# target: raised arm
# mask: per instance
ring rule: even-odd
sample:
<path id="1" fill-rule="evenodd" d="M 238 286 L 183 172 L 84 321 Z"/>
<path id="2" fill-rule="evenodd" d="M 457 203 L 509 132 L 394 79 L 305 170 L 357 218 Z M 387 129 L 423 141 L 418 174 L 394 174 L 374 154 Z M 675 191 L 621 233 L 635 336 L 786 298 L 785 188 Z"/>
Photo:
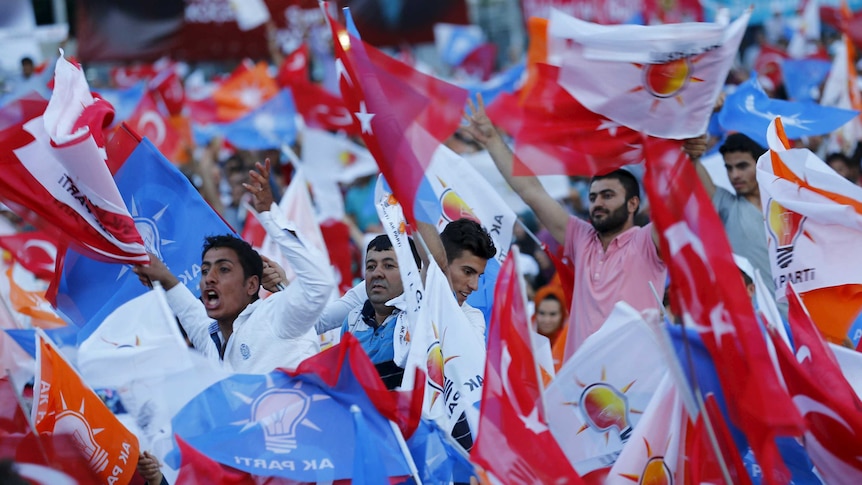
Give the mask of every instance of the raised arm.
<path id="1" fill-rule="evenodd" d="M 335 285 L 331 270 L 322 253 L 307 242 L 303 240 L 289 221 L 277 210 L 269 184 L 270 162 L 268 158 L 264 164 L 256 163 L 256 170 L 249 172 L 250 182 L 243 185 L 253 196 L 253 205 L 258 214 L 259 220 L 272 240 L 278 244 L 282 254 L 296 275 L 296 279 L 283 290 L 271 296 L 272 304 L 281 305 L 281 309 L 274 312 L 281 318 L 272 324 L 274 329 L 281 338 L 295 338 L 301 336 L 314 326 L 330 297 Z"/>
<path id="2" fill-rule="evenodd" d="M 542 223 L 560 244 L 564 244 L 569 215 L 562 205 L 550 196 L 535 176 L 513 176 L 514 155 L 492 123 L 485 112 L 484 104 L 480 94 L 477 106 L 470 100 L 470 112 L 465 114 L 465 118 L 469 121 L 469 125 L 465 127 L 466 132 L 487 149 L 499 171 L 507 182 L 518 195 L 533 211 Z"/>
<path id="3" fill-rule="evenodd" d="M 711 200 L 716 190 L 716 186 L 713 182 L 711 177 L 706 169 L 701 162 L 701 157 L 706 148 L 707 135 L 703 135 L 699 137 L 685 140 L 682 148 L 694 163 L 699 179 Z"/>

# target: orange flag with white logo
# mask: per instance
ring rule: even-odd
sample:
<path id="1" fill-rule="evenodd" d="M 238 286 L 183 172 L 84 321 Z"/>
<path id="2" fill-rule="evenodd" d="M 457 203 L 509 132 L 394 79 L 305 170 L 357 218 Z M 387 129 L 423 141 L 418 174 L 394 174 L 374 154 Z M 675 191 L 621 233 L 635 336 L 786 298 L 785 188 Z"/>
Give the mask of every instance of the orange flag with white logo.
<path id="1" fill-rule="evenodd" d="M 34 395 L 34 402 L 31 419 L 40 435 L 70 434 L 88 462 L 90 467 L 101 479 L 103 483 L 121 485 L 129 483 L 135 473 L 139 451 L 138 441 L 134 434 L 127 430 L 105 405 L 92 389 L 86 386 L 80 377 L 54 346 L 47 342 L 43 334 L 39 332 L 36 358 L 37 362 Z"/>

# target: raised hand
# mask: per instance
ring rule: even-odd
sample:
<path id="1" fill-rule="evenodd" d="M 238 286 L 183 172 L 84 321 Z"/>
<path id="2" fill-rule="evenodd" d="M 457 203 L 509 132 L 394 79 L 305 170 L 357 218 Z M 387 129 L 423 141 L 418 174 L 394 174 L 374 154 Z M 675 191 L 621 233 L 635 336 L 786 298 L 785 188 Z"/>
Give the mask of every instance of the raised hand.
<path id="1" fill-rule="evenodd" d="M 249 170 L 249 183 L 243 183 L 244 188 L 253 196 L 253 203 L 254 209 L 258 212 L 264 212 L 269 211 L 274 199 L 274 197 L 269 183 L 269 179 L 271 168 L 271 163 L 268 157 L 263 164 L 256 162 L 255 165 L 256 170 Z"/>
<path id="2" fill-rule="evenodd" d="M 286 276 L 283 268 L 276 262 L 262 255 L 261 256 L 264 264 L 263 273 L 263 277 L 261 280 L 261 285 L 268 291 L 273 293 L 279 291 L 284 288 L 287 284 Z"/>
<path id="3" fill-rule="evenodd" d="M 474 103 L 472 99 L 468 99 L 469 105 L 469 109 L 464 112 L 464 120 L 469 123 L 461 128 L 468 134 L 477 142 L 487 147 L 488 143 L 501 138 L 493 124 L 486 114 L 484 103 L 482 96 L 478 93 L 477 98 L 478 104 Z"/>
<path id="4" fill-rule="evenodd" d="M 172 288 L 180 282 L 170 271 L 167 267 L 158 257 L 151 253 L 148 253 L 150 258 L 150 263 L 146 265 L 139 265 L 133 266 L 132 270 L 136 274 L 143 285 L 152 288 L 152 281 L 158 281 L 166 291 Z"/>

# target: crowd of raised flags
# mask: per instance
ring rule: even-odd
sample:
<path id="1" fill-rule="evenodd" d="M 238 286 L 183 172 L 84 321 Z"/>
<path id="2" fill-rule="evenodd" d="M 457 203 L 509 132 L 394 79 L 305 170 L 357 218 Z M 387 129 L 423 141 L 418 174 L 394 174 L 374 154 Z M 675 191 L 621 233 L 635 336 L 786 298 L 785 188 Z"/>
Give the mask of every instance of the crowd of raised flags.
<path id="1" fill-rule="evenodd" d="M 548 19 L 530 19 L 528 58 L 484 81 L 456 84 L 419 70 L 364 43 L 349 15 L 324 6 L 332 36 L 339 95 L 309 81 L 309 50 L 303 47 L 283 58 L 274 77 L 266 64 L 244 63 L 219 83 L 197 84 L 170 61 L 115 73 L 116 87 L 90 91 L 81 66 L 63 55 L 31 84 L 35 90 L 5 96 L 0 107 L 0 202 L 37 231 L 4 223 L 0 240 L 4 253 L 0 278 L 0 459 L 14 459 L 21 475 L 40 483 L 142 483 L 135 466 L 144 450 L 159 460 L 170 483 L 462 483 L 474 478 L 482 483 L 860 483 L 862 477 L 862 366 L 855 323 L 862 309 L 862 268 L 855 250 L 862 235 L 862 188 L 835 173 L 816 150 L 790 141 L 825 136 L 832 147 L 855 148 L 862 136 L 853 38 L 846 33 L 829 60 L 805 54 L 820 32 L 815 0 L 807 0 L 800 24 L 780 62 L 733 89 L 725 85 L 751 14 L 709 23 L 603 26 L 553 11 Z M 251 213 L 235 228 L 214 207 L 204 185 L 185 175 L 194 147 L 213 146 L 217 149 L 281 151 L 292 166 L 292 178 L 278 207 L 316 247 L 329 255 L 342 294 L 353 285 L 348 232 L 332 233 L 322 221 L 346 216 L 341 186 L 380 173 L 372 200 L 399 259 L 407 306 L 394 337 L 395 360 L 405 371 L 401 389 L 387 390 L 358 341 L 350 335 L 297 366 L 260 375 L 233 374 L 213 367 L 186 345 L 160 287 L 147 290 L 129 268 L 154 253 L 198 296 L 200 245 L 207 234 L 241 233 L 261 254 L 278 262 L 279 254 Z M 659 294 L 652 314 L 619 302 L 604 324 L 555 370 L 547 343 L 536 337 L 513 230 L 518 217 L 505 200 L 507 189 L 495 185 L 446 143 L 459 128 L 467 104 L 486 101 L 490 118 L 514 140 L 515 173 L 590 176 L 644 161 L 643 185 L 669 276 L 669 306 L 679 325 L 664 318 Z M 755 274 L 756 296 L 747 294 L 721 222 L 681 141 L 707 133 L 720 140 L 729 132 L 742 132 L 769 149 L 756 163 L 773 283 Z M 433 258 L 423 283 L 404 238 L 424 222 L 440 229 L 463 216 L 481 222 L 498 249 L 474 298 L 489 323 L 485 342 L 472 332 Z M 478 28 L 436 28 L 444 64 L 471 63 L 487 79 L 487 40 Z M 450 434 L 461 419 L 471 428 L 473 447 L 465 450 Z M 784 84 L 789 100 L 773 99 L 763 79 Z M 562 287 L 571 294 L 570 268 L 558 261 Z M 250 8 L 242 22 L 265 22 L 264 12 Z M 787 320 L 782 322 L 775 300 L 789 303 Z M 720 110 L 713 110 L 722 91 L 729 92 Z"/>

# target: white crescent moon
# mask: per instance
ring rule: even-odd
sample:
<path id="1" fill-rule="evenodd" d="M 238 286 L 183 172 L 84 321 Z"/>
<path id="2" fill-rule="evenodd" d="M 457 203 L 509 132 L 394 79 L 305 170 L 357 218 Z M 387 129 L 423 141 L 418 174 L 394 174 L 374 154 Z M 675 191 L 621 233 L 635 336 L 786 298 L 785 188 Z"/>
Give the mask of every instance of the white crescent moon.
<path id="1" fill-rule="evenodd" d="M 22 246 L 22 252 L 26 253 L 31 248 L 38 248 L 43 250 L 51 258 L 51 263 L 42 265 L 40 266 L 50 271 L 54 271 L 54 264 L 56 260 L 57 250 L 53 244 L 45 240 L 33 239 L 29 239 Z"/>
<path id="2" fill-rule="evenodd" d="M 794 403 L 800 411 L 803 417 L 809 413 L 813 412 L 827 416 L 839 423 L 852 433 L 854 432 L 850 425 L 839 415 L 835 411 L 824 404 L 805 395 L 797 394 L 792 399 Z"/>
<path id="3" fill-rule="evenodd" d="M 153 125 L 157 131 L 153 143 L 158 146 L 162 144 L 166 136 L 166 127 L 163 120 L 159 114 L 151 110 L 149 110 L 142 114 L 137 124 L 139 130 L 143 131 L 148 123 Z"/>
<path id="4" fill-rule="evenodd" d="M 799 347 L 796 353 L 796 358 L 798 363 L 802 364 L 806 358 L 811 362 L 812 358 L 810 349 L 807 345 L 803 345 Z"/>

